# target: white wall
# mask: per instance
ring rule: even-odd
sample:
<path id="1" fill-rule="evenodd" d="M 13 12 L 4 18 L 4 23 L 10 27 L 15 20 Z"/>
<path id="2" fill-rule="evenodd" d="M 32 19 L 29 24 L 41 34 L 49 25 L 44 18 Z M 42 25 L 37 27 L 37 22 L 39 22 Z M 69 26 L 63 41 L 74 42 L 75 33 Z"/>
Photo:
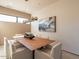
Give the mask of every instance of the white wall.
<path id="1" fill-rule="evenodd" d="M 38 20 L 37 22 L 33 22 L 32 25 L 31 29 L 33 30 L 31 30 L 34 34 L 38 35 L 39 33 L 40 36 L 49 37 L 51 39 L 56 39 L 62 42 L 63 46 L 63 49 L 72 53 L 78 54 L 79 56 L 79 0 L 58 0 L 58 1 L 54 3 L 49 6 L 47 6 L 47 7 L 42 9 L 33 15 L 40 17 L 38 18 L 42 18 L 52 16 L 56 16 L 57 17 L 56 22 L 57 22 L 56 25 L 56 29 L 57 29 L 56 33 L 51 32 L 53 33 L 49 32 L 39 32 L 38 27 Z"/>

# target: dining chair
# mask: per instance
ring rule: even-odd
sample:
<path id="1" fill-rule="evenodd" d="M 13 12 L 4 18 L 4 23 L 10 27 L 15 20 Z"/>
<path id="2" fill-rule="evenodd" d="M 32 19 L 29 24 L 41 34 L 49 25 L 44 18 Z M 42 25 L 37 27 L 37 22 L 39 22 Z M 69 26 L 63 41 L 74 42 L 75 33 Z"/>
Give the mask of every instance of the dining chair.
<path id="1" fill-rule="evenodd" d="M 48 45 L 37 50 L 35 50 L 35 59 L 61 59 L 62 57 L 62 53 L 61 48 L 62 44 L 60 42 L 56 41 Z"/>
<path id="2" fill-rule="evenodd" d="M 32 59 L 32 51 L 31 51 L 27 48 L 20 44 L 21 43 L 16 42 L 16 40 L 5 38 L 4 41 L 4 46 L 6 55 L 6 59 Z"/>

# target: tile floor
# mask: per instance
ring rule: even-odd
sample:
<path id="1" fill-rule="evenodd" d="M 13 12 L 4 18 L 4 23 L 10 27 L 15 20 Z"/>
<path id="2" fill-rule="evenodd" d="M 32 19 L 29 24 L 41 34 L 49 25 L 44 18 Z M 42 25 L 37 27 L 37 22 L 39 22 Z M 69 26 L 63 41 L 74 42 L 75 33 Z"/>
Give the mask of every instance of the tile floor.
<path id="1" fill-rule="evenodd" d="M 65 51 L 63 51 L 62 54 L 62 59 L 79 59 L 79 56 L 77 55 L 72 54 Z"/>
<path id="2" fill-rule="evenodd" d="M 67 52 L 63 51 L 62 54 L 62 59 L 79 59 L 79 56 L 77 56 L 73 54 L 71 54 Z M 0 59 L 6 59 L 6 58 L 4 51 L 4 47 L 2 46 L 0 46 Z"/>

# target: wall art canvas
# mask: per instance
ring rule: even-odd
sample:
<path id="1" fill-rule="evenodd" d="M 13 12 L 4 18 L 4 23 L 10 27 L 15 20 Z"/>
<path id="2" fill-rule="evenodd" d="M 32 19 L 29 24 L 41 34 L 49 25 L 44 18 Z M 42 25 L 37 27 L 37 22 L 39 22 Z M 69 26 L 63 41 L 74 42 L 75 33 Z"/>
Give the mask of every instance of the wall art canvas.
<path id="1" fill-rule="evenodd" d="M 56 32 L 56 16 L 54 16 L 52 17 L 44 18 L 39 20 L 39 31 L 48 32 Z"/>

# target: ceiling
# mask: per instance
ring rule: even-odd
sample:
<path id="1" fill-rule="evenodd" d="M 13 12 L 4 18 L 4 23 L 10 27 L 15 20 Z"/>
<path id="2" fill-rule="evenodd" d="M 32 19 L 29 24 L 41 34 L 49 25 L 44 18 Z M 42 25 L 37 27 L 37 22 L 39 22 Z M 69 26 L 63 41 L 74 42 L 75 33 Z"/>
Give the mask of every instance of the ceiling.
<path id="1" fill-rule="evenodd" d="M 0 0 L 0 5 L 6 7 L 13 9 L 14 9 L 25 12 L 31 13 L 31 14 L 36 12 L 42 9 L 43 8 L 44 8 L 49 5 L 57 1 L 58 0 L 27 0 L 29 1 L 21 0 Z"/>

